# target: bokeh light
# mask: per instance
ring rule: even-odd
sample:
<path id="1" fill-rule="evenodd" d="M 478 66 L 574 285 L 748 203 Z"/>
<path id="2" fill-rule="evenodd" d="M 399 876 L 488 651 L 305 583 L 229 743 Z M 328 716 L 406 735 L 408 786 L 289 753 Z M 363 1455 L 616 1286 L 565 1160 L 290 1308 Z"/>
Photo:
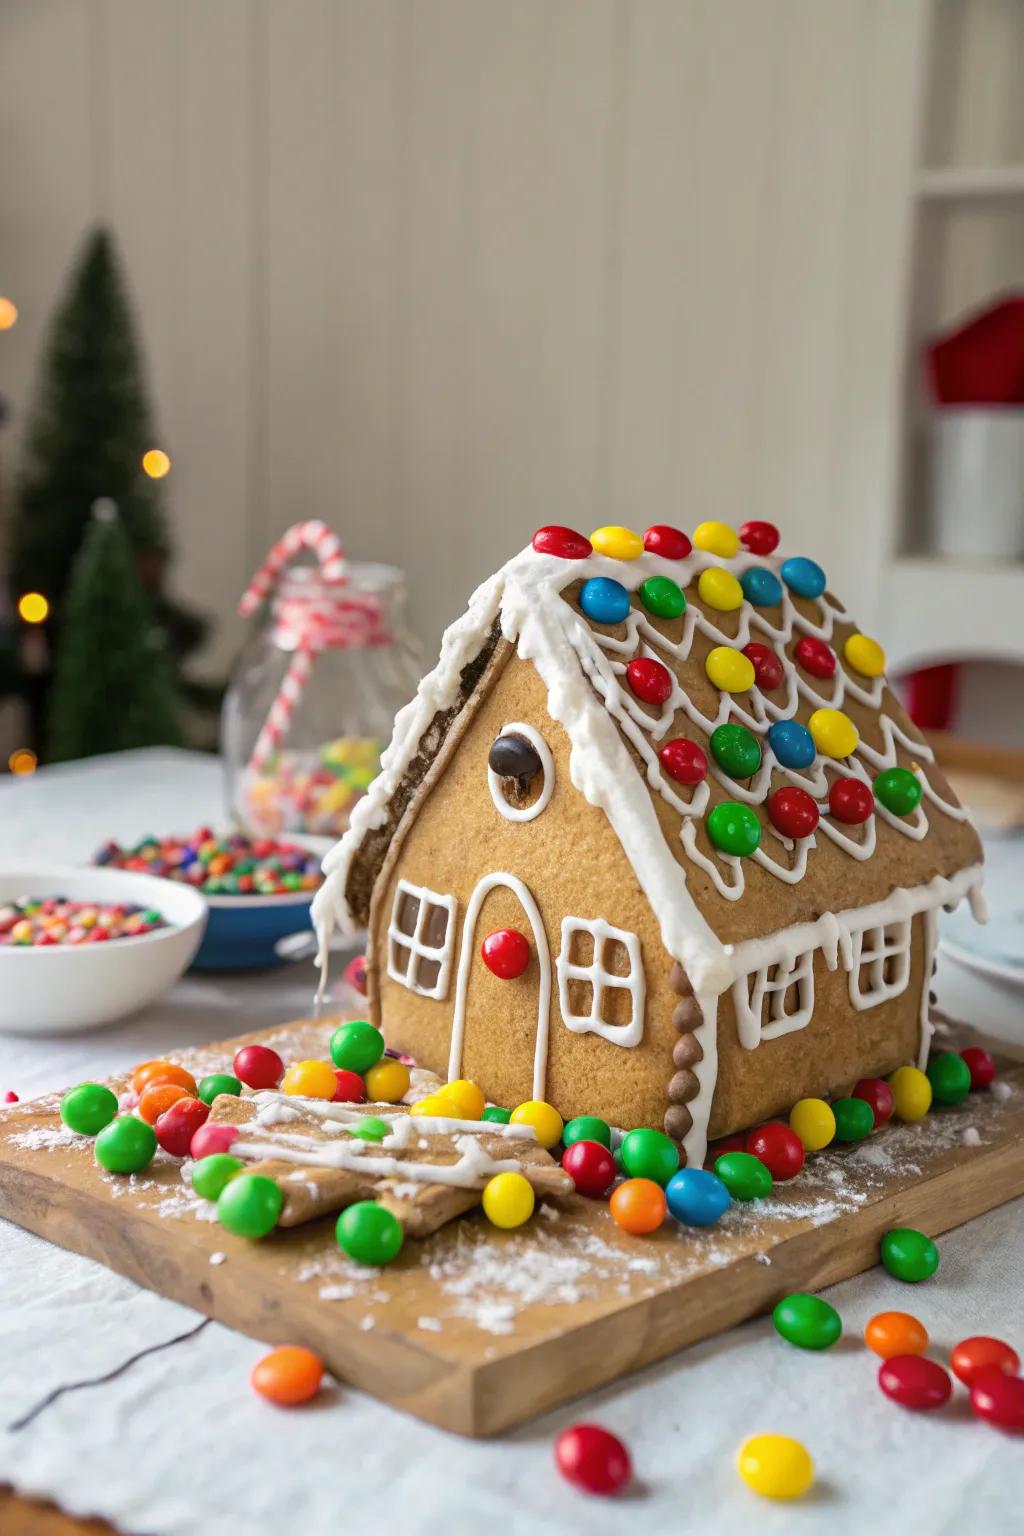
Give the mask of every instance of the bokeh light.
<path id="1" fill-rule="evenodd" d="M 12 774 L 19 776 L 27 776 L 32 774 L 36 771 L 38 761 L 35 753 L 30 748 L 21 748 L 12 752 L 8 760 L 8 766 Z"/>
<path id="2" fill-rule="evenodd" d="M 157 479 L 164 478 L 169 472 L 171 468 L 171 459 L 167 453 L 159 449 L 150 449 L 143 455 L 142 464 L 144 471 L 150 478 Z"/>
<path id="3" fill-rule="evenodd" d="M 29 592 L 22 595 L 18 602 L 18 612 L 23 621 L 30 624 L 43 623 L 49 614 L 49 603 L 45 596 L 37 592 Z"/>
<path id="4" fill-rule="evenodd" d="M 0 296 L 0 331 L 10 330 L 16 324 L 18 317 L 18 309 L 15 303 L 6 297 Z"/>

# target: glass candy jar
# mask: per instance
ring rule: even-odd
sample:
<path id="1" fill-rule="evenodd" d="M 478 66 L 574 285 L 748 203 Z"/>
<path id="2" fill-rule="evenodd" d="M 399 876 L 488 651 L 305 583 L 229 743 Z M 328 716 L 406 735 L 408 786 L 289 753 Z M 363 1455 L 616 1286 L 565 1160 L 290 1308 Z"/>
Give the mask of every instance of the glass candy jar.
<path id="1" fill-rule="evenodd" d="M 418 646 L 404 626 L 405 585 L 402 571 L 388 565 L 347 563 L 345 585 L 325 580 L 320 569 L 296 566 L 284 571 L 237 663 L 225 700 L 222 721 L 222 744 L 229 806 L 237 825 L 255 837 L 300 833 L 336 838 L 347 829 L 352 810 L 379 770 L 380 755 L 390 738 L 394 716 L 413 694 L 420 675 Z"/>

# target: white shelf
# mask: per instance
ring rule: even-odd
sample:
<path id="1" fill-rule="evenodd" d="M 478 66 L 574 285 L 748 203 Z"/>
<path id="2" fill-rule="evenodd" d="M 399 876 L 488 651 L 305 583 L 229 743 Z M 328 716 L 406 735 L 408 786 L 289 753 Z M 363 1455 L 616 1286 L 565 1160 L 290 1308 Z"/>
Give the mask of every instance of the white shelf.
<path id="1" fill-rule="evenodd" d="M 890 670 L 899 671 L 915 665 L 984 657 L 1024 661 L 1024 562 L 998 565 L 939 557 L 896 557 L 882 575 L 881 622 Z"/>
<path id="2" fill-rule="evenodd" d="M 925 169 L 919 172 L 915 184 L 916 194 L 926 200 L 979 200 L 1024 197 L 1024 165 L 1008 165 L 1003 167 L 960 167 Z"/>

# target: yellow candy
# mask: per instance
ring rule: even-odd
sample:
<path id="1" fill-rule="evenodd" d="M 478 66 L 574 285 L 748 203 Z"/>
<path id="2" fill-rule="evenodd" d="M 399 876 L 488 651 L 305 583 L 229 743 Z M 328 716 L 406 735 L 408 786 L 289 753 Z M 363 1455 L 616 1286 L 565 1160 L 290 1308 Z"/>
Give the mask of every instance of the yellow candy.
<path id="1" fill-rule="evenodd" d="M 723 558 L 732 558 L 739 552 L 739 539 L 737 534 L 730 526 L 718 521 L 704 521 L 695 529 L 692 539 L 693 547 Z"/>
<path id="2" fill-rule="evenodd" d="M 282 1091 L 287 1094 L 328 1100 L 332 1099 L 338 1087 L 338 1083 L 334 1068 L 327 1063 L 315 1060 L 308 1060 L 293 1064 L 287 1069 L 281 1084 Z"/>
<path id="3" fill-rule="evenodd" d="M 744 1482 L 754 1491 L 764 1497 L 781 1500 L 798 1498 L 810 1488 L 814 1477 L 813 1461 L 803 1444 L 792 1437 L 776 1434 L 762 1434 L 750 1438 L 741 1446 L 737 1454 L 737 1469 Z"/>
<path id="4" fill-rule="evenodd" d="M 522 1174 L 514 1172 L 503 1172 L 491 1178 L 483 1190 L 481 1203 L 485 1214 L 493 1225 L 506 1229 L 518 1227 L 527 1221 L 533 1212 L 535 1201 L 533 1189 L 529 1182 Z"/>
<path id="5" fill-rule="evenodd" d="M 450 1107 L 444 1105 L 436 1095 L 429 1095 L 411 1106 L 409 1113 L 413 1116 L 449 1117 Z"/>
<path id="6" fill-rule="evenodd" d="M 486 1106 L 486 1099 L 482 1091 L 473 1083 L 466 1080 L 454 1080 L 439 1090 L 436 1096 L 440 1101 L 449 1105 L 454 1117 L 479 1121 Z"/>
<path id="7" fill-rule="evenodd" d="M 722 691 L 733 693 L 743 693 L 754 685 L 755 674 L 752 662 L 740 651 L 732 647 L 719 646 L 710 650 L 705 663 L 706 674 L 713 685 Z"/>
<path id="8" fill-rule="evenodd" d="M 402 1063 L 392 1058 L 385 1057 L 372 1066 L 363 1075 L 369 1101 L 383 1103 L 398 1103 L 408 1090 L 410 1083 L 409 1069 Z"/>
<path id="9" fill-rule="evenodd" d="M 732 611 L 740 607 L 744 601 L 741 585 L 732 573 L 720 567 L 712 567 L 703 571 L 698 580 L 698 593 L 701 599 L 708 607 L 725 612 Z"/>
<path id="10" fill-rule="evenodd" d="M 554 1107 L 543 1101 L 525 1101 L 512 1111 L 510 1123 L 532 1126 L 539 1144 L 543 1147 L 549 1149 L 559 1141 L 563 1128 L 563 1119 Z"/>
<path id="11" fill-rule="evenodd" d="M 845 658 L 850 667 L 861 674 L 871 678 L 879 677 L 884 673 L 886 665 L 885 651 L 878 642 L 860 633 L 854 633 L 847 637 L 844 647 Z"/>
<path id="12" fill-rule="evenodd" d="M 932 1085 L 926 1074 L 914 1066 L 901 1066 L 887 1079 L 894 1096 L 894 1114 L 904 1122 L 915 1122 L 924 1118 L 932 1104 Z"/>
<path id="13" fill-rule="evenodd" d="M 814 711 L 807 723 L 817 751 L 823 756 L 840 759 L 850 756 L 856 749 L 859 739 L 857 728 L 846 714 L 839 710 L 825 708 Z"/>
<path id="14" fill-rule="evenodd" d="M 589 538 L 595 551 L 611 558 L 622 560 L 635 560 L 644 550 L 643 540 L 640 535 L 625 527 L 614 525 L 597 528 Z"/>
<path id="15" fill-rule="evenodd" d="M 833 1110 L 827 1102 L 818 1098 L 803 1098 L 794 1105 L 789 1116 L 789 1126 L 799 1138 L 808 1152 L 818 1151 L 829 1145 L 834 1138 L 836 1126 Z"/>

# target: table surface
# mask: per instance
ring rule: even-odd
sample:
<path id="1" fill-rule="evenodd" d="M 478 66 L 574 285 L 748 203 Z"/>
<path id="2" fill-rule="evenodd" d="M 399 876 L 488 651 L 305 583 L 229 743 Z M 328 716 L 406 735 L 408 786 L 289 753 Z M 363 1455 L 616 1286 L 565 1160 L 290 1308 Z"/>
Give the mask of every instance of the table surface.
<path id="1" fill-rule="evenodd" d="M 875 1382 L 877 1361 L 858 1343 L 864 1324 L 877 1311 L 900 1307 L 923 1317 L 939 1352 L 969 1333 L 992 1332 L 1023 1346 L 1024 1201 L 1017 1201 L 942 1238 L 939 1276 L 913 1293 L 877 1269 L 829 1292 L 845 1321 L 844 1340 L 825 1356 L 806 1355 L 783 1344 L 761 1318 L 490 1443 L 462 1442 L 336 1384 L 313 1407 L 285 1412 L 267 1406 L 248 1389 L 247 1376 L 263 1347 L 216 1324 L 141 1359 L 109 1381 L 62 1396 L 21 1431 L 0 1430 L 0 1483 L 148 1536 L 182 1536 L 221 1518 L 258 1536 L 283 1531 L 332 1532 L 396 1521 L 404 1533 L 532 1532 L 539 1527 L 594 1535 L 679 1528 L 722 1533 L 829 1529 L 830 1534 L 1015 1528 L 1021 1446 L 974 1420 L 963 1398 L 940 1416 L 908 1414 L 883 1399 Z M 0 1222 L 0 1355 L 5 1365 L 5 1425 L 57 1387 L 104 1376 L 141 1351 L 167 1344 L 199 1321 L 197 1315 L 11 1226 Z M 0 783 L 4 861 L 85 862 L 103 840 L 225 822 L 219 762 L 197 754 L 155 750 L 95 760 Z M 25 1097 L 130 1065 L 172 1047 L 224 1038 L 308 1013 L 314 980 L 310 965 L 255 975 L 186 978 L 144 1014 L 110 1029 L 65 1039 L 0 1038 L 0 1085 Z M 596 1419 L 622 1436 L 632 1450 L 637 1484 L 625 1500 L 597 1501 L 576 1495 L 553 1471 L 551 1443 L 562 1426 Z M 764 1504 L 743 1488 L 733 1468 L 734 1449 L 747 1435 L 768 1430 L 794 1434 L 809 1446 L 818 1467 L 816 1490 L 796 1507 Z M 1007 1034 L 1017 1013 L 1012 997 L 990 996 L 968 973 L 940 964 L 939 1003 Z M 8 1508 L 0 1492 L 0 1523 L 4 1530 L 54 1530 L 21 1501 Z"/>

